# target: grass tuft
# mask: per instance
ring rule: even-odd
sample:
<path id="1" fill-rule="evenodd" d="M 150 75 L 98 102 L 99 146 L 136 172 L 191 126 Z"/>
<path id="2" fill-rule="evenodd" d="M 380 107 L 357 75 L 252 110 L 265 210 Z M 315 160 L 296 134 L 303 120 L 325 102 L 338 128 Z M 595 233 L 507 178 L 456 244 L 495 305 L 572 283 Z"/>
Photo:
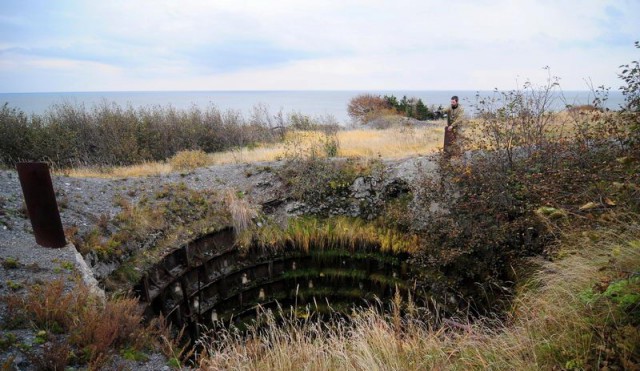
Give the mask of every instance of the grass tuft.
<path id="1" fill-rule="evenodd" d="M 379 226 L 356 218 L 340 217 L 335 217 L 327 219 L 309 218 L 294 218 L 289 220 L 288 225 L 284 228 L 272 224 L 268 224 L 256 230 L 254 239 L 257 246 L 266 249 L 281 249 L 293 247 L 306 251 L 312 249 L 347 249 L 351 251 L 368 251 L 373 249 L 377 252 L 406 253 L 414 252 L 419 246 L 417 236 L 400 232 L 393 229 Z"/>
<path id="2" fill-rule="evenodd" d="M 207 155 L 204 151 L 200 150 L 185 150 L 177 153 L 169 159 L 169 163 L 173 169 L 181 171 L 186 170 L 192 170 L 206 165 L 209 163 L 209 159 Z"/>
<path id="3" fill-rule="evenodd" d="M 224 198 L 231 216 L 231 221 L 236 234 L 241 234 L 252 226 L 252 219 L 258 215 L 257 211 L 251 205 L 241 194 L 231 189 L 226 190 Z"/>

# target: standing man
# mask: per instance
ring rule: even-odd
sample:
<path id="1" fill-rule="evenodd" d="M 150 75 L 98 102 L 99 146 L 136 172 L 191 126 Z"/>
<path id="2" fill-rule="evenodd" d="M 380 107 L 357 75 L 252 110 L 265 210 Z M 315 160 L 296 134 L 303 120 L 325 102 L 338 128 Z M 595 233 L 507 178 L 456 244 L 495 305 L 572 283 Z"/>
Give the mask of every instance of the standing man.
<path id="1" fill-rule="evenodd" d="M 464 109 L 459 104 L 458 96 L 451 96 L 451 106 L 447 108 L 442 112 L 447 115 L 447 125 L 445 129 L 444 150 L 446 156 L 449 157 L 453 155 L 459 155 L 461 151 L 462 130 L 462 126 L 464 119 Z"/>

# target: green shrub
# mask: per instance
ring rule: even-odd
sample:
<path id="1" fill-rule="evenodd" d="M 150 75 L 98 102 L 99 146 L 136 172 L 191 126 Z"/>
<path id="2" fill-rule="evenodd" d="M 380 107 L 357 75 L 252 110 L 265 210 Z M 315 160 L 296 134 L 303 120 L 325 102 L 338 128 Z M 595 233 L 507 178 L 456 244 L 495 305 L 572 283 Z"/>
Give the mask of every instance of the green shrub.
<path id="1" fill-rule="evenodd" d="M 627 64 L 619 66 L 624 69 L 618 76 L 627 84 L 620 87 L 625 97 L 626 103 L 625 110 L 638 113 L 640 110 L 640 59 Z M 636 49 L 640 49 L 640 42 L 636 41 L 634 45 Z"/>
<path id="2" fill-rule="evenodd" d="M 319 158 L 320 157 L 311 156 L 306 158 L 294 158 L 289 160 L 278 172 L 279 177 L 286 183 L 292 198 L 313 204 L 321 202 L 330 196 L 346 192 L 358 175 L 357 169 L 354 165 L 353 161 L 336 161 Z"/>
<path id="3" fill-rule="evenodd" d="M 207 152 L 215 152 L 259 142 L 271 142 L 280 139 L 280 134 L 273 132 L 270 121 L 263 116 L 253 119 L 248 124 L 239 113 L 232 111 L 222 112 L 212 105 L 203 110 L 196 107 L 186 110 L 177 110 L 172 107 L 146 107 L 135 109 L 131 106 L 124 107 L 113 103 L 104 102 L 90 108 L 66 103 L 52 106 L 45 114 L 28 116 L 23 112 L 5 103 L 0 110 L 0 130 L 3 134 L 0 140 L 0 164 L 11 167 L 20 160 L 47 161 L 58 167 L 70 167 L 82 165 L 127 165 L 149 161 L 164 160 L 183 150 L 201 150 Z"/>
<path id="4" fill-rule="evenodd" d="M 452 292 L 461 299 L 453 307 L 459 310 L 461 302 L 486 311 L 505 303 L 497 300 L 509 291 L 509 283 L 513 278 L 513 269 L 521 258 L 548 252 L 563 223 L 591 223 L 617 217 L 607 213 L 615 208 L 617 212 L 639 212 L 637 185 L 640 181 L 640 150 L 632 144 L 624 144 L 624 138 L 633 122 L 620 113 L 585 115 L 571 123 L 575 131 L 570 135 L 557 135 L 558 124 L 550 111 L 550 105 L 556 97 L 557 81 L 551 76 L 541 88 L 527 82 L 522 90 L 501 93 L 478 101 L 479 125 L 472 139 L 482 151 L 467 152 L 463 158 L 441 159 L 436 176 L 427 173 L 416 188 L 418 204 L 414 211 L 415 218 L 426 218 L 420 229 L 423 245 L 415 261 L 427 268 L 419 280 L 443 300 Z"/>

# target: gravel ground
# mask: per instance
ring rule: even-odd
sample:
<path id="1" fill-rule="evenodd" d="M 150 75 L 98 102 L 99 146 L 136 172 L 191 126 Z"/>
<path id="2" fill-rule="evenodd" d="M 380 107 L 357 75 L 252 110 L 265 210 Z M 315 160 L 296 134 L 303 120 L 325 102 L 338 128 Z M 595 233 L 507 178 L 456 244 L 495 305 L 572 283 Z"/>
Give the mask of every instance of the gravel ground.
<path id="1" fill-rule="evenodd" d="M 82 231 L 92 227 L 102 216 L 113 217 L 121 210 L 113 200 L 117 197 L 123 197 L 134 203 L 144 195 L 153 193 L 166 184 L 183 182 L 190 188 L 200 190 L 204 189 L 241 191 L 252 204 L 261 205 L 274 200 L 285 199 L 286 194 L 279 179 L 274 175 L 273 170 L 283 166 L 283 162 L 215 166 L 199 169 L 189 172 L 137 178 L 111 179 L 87 178 L 72 178 L 61 176 L 52 176 L 64 228 L 76 226 Z M 35 242 L 30 222 L 25 215 L 21 188 L 16 171 L 0 170 L 0 257 L 2 261 L 13 260 L 17 262 L 16 267 L 0 266 L 0 297 L 16 292 L 24 292 L 26 287 L 35 283 L 47 282 L 57 278 L 71 278 L 77 271 L 81 271 L 83 264 L 77 260 L 77 253 L 72 245 L 59 249 L 39 247 Z M 425 165 L 424 157 L 387 162 L 390 175 L 410 181 L 417 175 L 416 169 Z M 139 363 L 115 360 L 114 368 L 153 370 L 165 370 L 166 360 L 160 355 L 152 355 L 146 363 Z M 13 366 L 23 370 L 33 369 L 27 358 L 14 347 L 7 350 L 0 349 L 0 365 L 14 355 Z M 33 345 L 35 350 L 39 345 L 33 343 L 35 335 L 34 330 L 12 331 L 17 337 L 18 343 Z M 6 321 L 6 306 L 3 300 L 0 304 L 0 323 Z M 284 215 L 285 205 L 274 211 L 276 218 L 279 212 Z M 0 341 L 8 331 L 0 330 Z"/>

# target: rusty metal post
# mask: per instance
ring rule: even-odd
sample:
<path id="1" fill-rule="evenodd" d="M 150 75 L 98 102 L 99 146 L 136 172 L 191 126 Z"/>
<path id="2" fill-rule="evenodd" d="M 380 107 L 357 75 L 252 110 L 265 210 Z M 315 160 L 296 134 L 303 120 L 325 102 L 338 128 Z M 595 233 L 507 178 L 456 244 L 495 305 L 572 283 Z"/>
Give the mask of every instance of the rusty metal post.
<path id="1" fill-rule="evenodd" d="M 36 241 L 40 245 L 46 247 L 58 248 L 66 246 L 66 242 L 58 208 L 47 163 L 36 162 L 34 163 L 18 163 L 16 166 L 27 209 L 32 226 Z"/>

